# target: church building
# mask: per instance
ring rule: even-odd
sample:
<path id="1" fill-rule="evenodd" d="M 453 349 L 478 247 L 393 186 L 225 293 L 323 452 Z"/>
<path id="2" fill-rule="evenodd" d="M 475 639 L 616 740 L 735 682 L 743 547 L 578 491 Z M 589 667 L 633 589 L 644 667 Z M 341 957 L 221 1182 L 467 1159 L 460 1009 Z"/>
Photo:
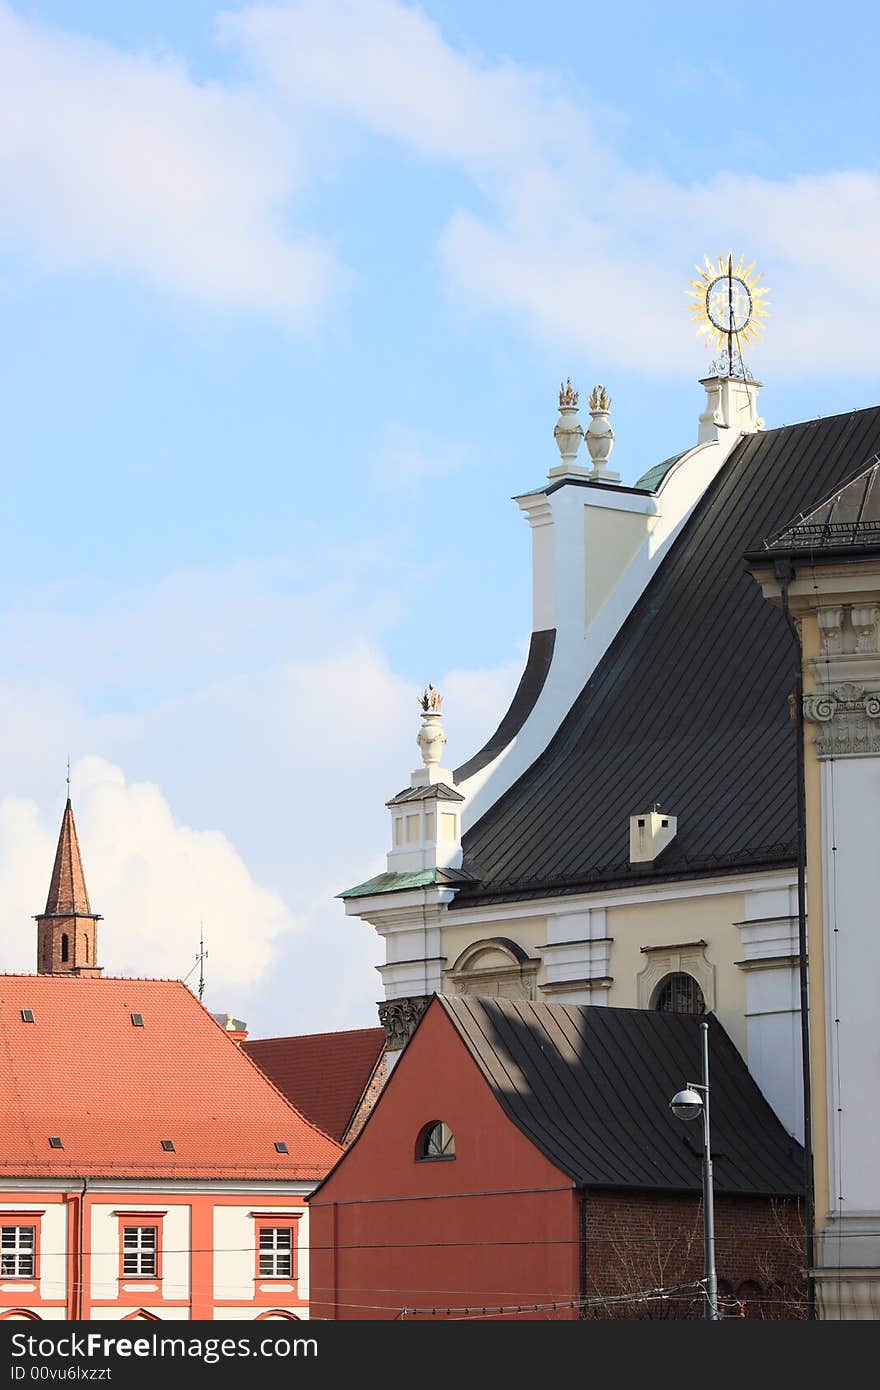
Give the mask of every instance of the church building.
<path id="1" fill-rule="evenodd" d="M 810 1049 L 800 1005 L 807 992 L 798 885 L 802 838 L 807 837 L 814 1094 L 825 1118 L 816 1117 L 816 1219 L 819 1227 L 840 1200 L 840 1164 L 848 1157 L 851 1217 L 833 1228 L 853 1235 L 834 1260 L 865 1307 L 871 1302 L 856 1254 L 875 1264 L 878 1197 L 866 1173 L 877 1170 L 880 1142 L 870 1102 L 878 1077 L 864 1074 L 877 1045 L 868 1038 L 869 919 L 877 903 L 876 856 L 866 838 L 876 823 L 877 586 L 864 547 L 877 542 L 876 497 L 865 484 L 880 452 L 880 408 L 767 429 L 759 413 L 760 383 L 742 360 L 740 334 L 760 290 L 730 259 L 708 268 L 696 290 L 697 310 L 723 350 L 705 378 L 694 444 L 660 463 L 645 458 L 638 481 L 626 486 L 608 464 L 614 439 L 608 390 L 592 390 L 585 429 L 577 390 L 564 384 L 554 434 L 560 457 L 538 485 L 516 496 L 532 537 L 533 627 L 526 665 L 510 707 L 486 745 L 457 764 L 445 757 L 441 696 L 431 688 L 422 700 L 422 766 L 389 802 L 391 833 L 386 872 L 341 893 L 346 912 L 372 925 L 382 942 L 380 1012 L 392 1064 L 435 993 L 716 1015 L 789 1134 L 805 1139 L 804 1061 Z M 763 547 L 782 534 L 801 535 L 789 607 L 802 625 L 804 655 Z M 843 535 L 828 518 L 840 496 L 843 526 L 862 518 L 843 559 L 832 544 L 811 570 L 816 538 Z M 848 731 L 836 782 L 826 727 L 829 720 Z M 839 829 L 828 820 L 832 803 L 852 834 L 844 889 Z M 806 746 L 806 823 L 799 793 L 799 752 Z M 816 510 L 820 519 L 796 534 L 791 523 Z M 838 919 L 844 899 L 852 916 L 845 942 Z M 848 1120 L 833 1121 L 848 1085 Z M 801 738 L 798 700 L 802 684 L 807 733 Z M 833 1124 L 854 1126 L 849 1141 Z M 834 991 L 824 981 L 834 959 Z"/>

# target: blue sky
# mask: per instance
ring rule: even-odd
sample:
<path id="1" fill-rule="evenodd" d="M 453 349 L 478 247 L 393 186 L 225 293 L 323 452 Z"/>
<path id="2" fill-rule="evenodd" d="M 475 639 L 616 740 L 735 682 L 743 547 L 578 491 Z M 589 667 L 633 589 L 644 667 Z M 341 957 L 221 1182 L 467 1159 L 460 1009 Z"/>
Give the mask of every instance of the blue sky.
<path id="1" fill-rule="evenodd" d="M 345 922 L 331 894 L 374 871 L 386 847 L 385 802 L 415 765 L 414 691 L 429 679 L 445 681 L 453 762 L 488 733 L 515 679 L 529 627 L 529 535 L 510 496 L 539 483 L 552 463 L 557 381 L 609 385 L 617 440 L 613 462 L 627 481 L 694 439 L 706 358 L 688 320 L 684 293 L 695 260 L 729 246 L 758 260 L 774 293 L 766 341 L 752 353 L 768 426 L 876 402 L 879 280 L 873 269 L 880 222 L 875 64 L 880 23 L 869 6 L 742 5 L 726 19 L 698 4 L 401 4 L 388 0 L 217 5 L 200 0 L 38 0 L 0 8 L 0 322 L 5 528 L 0 564 L 0 706 L 4 716 L 0 872 L 10 968 L 31 968 L 28 914 L 41 906 L 69 751 L 78 772 L 87 867 L 114 968 L 175 975 L 188 967 L 200 912 L 207 917 L 212 1007 L 248 1011 L 256 1032 L 311 1030 L 373 1021 L 378 947 L 365 927 Z"/>

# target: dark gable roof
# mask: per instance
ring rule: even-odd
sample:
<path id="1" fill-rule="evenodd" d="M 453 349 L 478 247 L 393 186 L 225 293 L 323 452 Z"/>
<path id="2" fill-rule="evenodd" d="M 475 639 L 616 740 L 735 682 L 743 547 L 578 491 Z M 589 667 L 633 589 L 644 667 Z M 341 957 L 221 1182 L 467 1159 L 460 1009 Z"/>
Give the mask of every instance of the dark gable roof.
<path id="1" fill-rule="evenodd" d="M 618 1007 L 555 1005 L 465 996 L 438 997 L 434 1006 L 444 1008 L 507 1115 L 543 1154 L 579 1187 L 698 1192 L 701 1187 L 702 1124 L 677 1120 L 669 1110 L 669 1099 L 689 1081 L 700 1081 L 700 1017 Z M 785 1130 L 758 1088 L 732 1041 L 714 1016 L 709 1016 L 711 1127 L 715 1191 L 722 1194 L 796 1196 L 803 1193 L 803 1149 Z"/>
<path id="2" fill-rule="evenodd" d="M 871 462 L 880 448 L 880 407 L 749 436 L 741 442 L 709 488 L 544 753 L 463 837 L 464 864 L 480 882 L 464 885 L 451 907 L 467 907 L 480 900 L 564 893 L 599 885 L 794 863 L 796 835 L 795 748 L 787 694 L 794 689 L 796 656 L 782 612 L 765 601 L 742 558 L 784 527 L 799 509 L 827 496 Z M 678 818 L 678 836 L 654 864 L 629 868 L 629 818 L 656 804 Z"/>
<path id="3" fill-rule="evenodd" d="M 241 1047 L 281 1093 L 314 1124 L 338 1141 L 342 1141 L 384 1052 L 386 1031 L 380 1027 L 291 1037 L 246 1040 Z"/>

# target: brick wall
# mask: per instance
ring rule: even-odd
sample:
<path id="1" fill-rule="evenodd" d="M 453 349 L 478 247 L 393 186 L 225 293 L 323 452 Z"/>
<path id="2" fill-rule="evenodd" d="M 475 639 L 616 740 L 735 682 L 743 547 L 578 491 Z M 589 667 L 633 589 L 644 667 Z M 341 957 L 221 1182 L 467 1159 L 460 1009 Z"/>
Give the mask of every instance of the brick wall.
<path id="1" fill-rule="evenodd" d="M 101 968 L 96 965 L 97 949 L 97 923 L 92 917 L 71 917 L 50 916 L 38 918 L 38 973 L 66 973 L 101 974 Z M 67 941 L 67 959 L 64 960 L 63 946 L 65 937 Z"/>
<path id="2" fill-rule="evenodd" d="M 387 1055 L 383 1051 L 372 1077 L 354 1117 L 351 1121 L 343 1139 L 344 1144 L 348 1146 L 357 1136 L 367 1119 L 381 1091 L 387 1077 Z"/>
<path id="3" fill-rule="evenodd" d="M 584 1209 L 584 1257 L 587 1299 L 615 1298 L 638 1291 L 691 1283 L 703 1277 L 703 1216 L 701 1199 L 695 1196 L 597 1192 L 586 1194 Z M 726 1315 L 775 1320 L 804 1317 L 805 1310 L 803 1216 L 798 1203 L 779 1199 L 717 1197 L 715 1203 L 716 1266 L 722 1310 Z M 584 1313 L 587 1318 L 687 1319 L 703 1317 L 703 1297 L 695 1290 L 684 1290 L 665 1299 L 588 1305 Z"/>

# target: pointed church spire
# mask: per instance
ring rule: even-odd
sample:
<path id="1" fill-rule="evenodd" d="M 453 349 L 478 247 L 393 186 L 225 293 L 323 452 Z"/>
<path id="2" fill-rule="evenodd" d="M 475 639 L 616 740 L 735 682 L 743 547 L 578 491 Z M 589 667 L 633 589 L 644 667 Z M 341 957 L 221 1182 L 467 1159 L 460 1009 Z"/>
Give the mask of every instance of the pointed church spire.
<path id="1" fill-rule="evenodd" d="M 78 838 L 70 798 L 68 797 L 63 816 L 45 911 L 45 915 L 92 915 L 87 891 Z"/>
<path id="2" fill-rule="evenodd" d="M 81 854 L 71 801 L 68 795 L 62 820 L 45 910 L 36 919 L 38 926 L 38 973 L 60 973 L 82 975 L 96 975 L 102 972 L 97 963 L 97 922 L 101 916 L 92 912 L 86 886 Z"/>

